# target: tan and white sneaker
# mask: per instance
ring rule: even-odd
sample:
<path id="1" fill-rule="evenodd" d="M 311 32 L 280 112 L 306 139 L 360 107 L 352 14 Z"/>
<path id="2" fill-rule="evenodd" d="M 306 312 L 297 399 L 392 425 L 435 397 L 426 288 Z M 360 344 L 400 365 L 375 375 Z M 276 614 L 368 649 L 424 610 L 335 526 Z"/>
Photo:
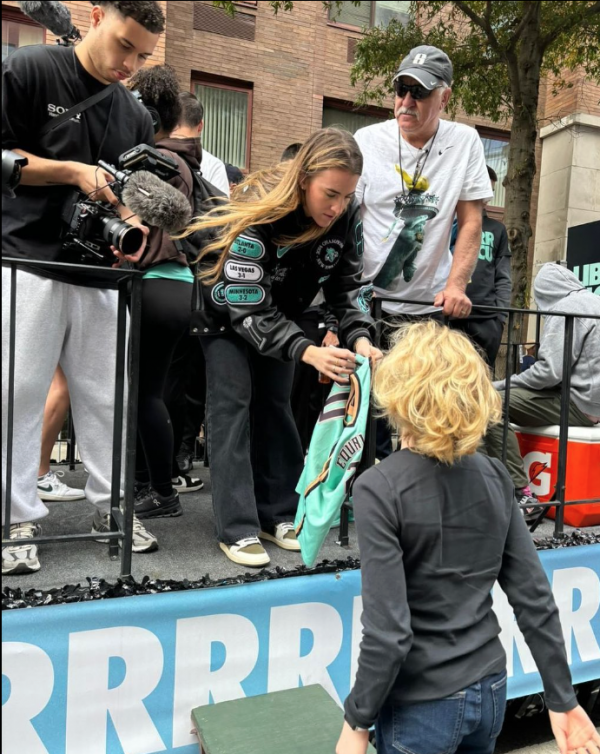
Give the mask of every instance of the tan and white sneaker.
<path id="1" fill-rule="evenodd" d="M 261 531 L 258 537 L 272 542 L 283 549 L 299 552 L 301 548 L 296 536 L 294 524 L 286 522 L 277 524 L 274 526 L 272 531 Z"/>
<path id="2" fill-rule="evenodd" d="M 270 564 L 270 559 L 268 555 L 257 537 L 248 537 L 231 544 L 219 543 L 220 548 L 230 560 L 238 564 L 253 567 L 260 567 Z"/>
<path id="3" fill-rule="evenodd" d="M 138 518 L 134 515 L 133 524 L 132 553 L 144 553 L 156 551 L 159 547 L 157 537 L 147 530 Z M 92 528 L 92 534 L 100 534 L 111 532 L 110 519 L 110 513 L 96 510 L 93 521 Z M 99 538 L 95 541 L 104 544 L 108 543 L 109 540 Z"/>
<path id="4" fill-rule="evenodd" d="M 32 573 L 39 571 L 41 567 L 38 556 L 38 546 L 34 542 L 18 545 L 5 546 L 2 550 L 2 575 L 18 575 Z M 10 539 L 22 539 L 33 540 L 41 534 L 41 526 L 34 522 L 25 522 L 21 523 L 11 524 L 10 529 Z"/>

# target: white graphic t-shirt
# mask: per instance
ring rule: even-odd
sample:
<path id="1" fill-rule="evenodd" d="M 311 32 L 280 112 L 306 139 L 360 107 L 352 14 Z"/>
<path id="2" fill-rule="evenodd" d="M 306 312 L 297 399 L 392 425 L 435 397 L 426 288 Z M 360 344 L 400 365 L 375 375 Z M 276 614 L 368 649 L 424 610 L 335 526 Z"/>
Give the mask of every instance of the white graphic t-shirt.
<path id="1" fill-rule="evenodd" d="M 357 130 L 355 136 L 364 157 L 364 169 L 357 188 L 357 199 L 361 204 L 365 243 L 364 264 L 364 277 L 373 282 L 376 296 L 430 302 L 444 288 L 451 269 L 452 257 L 449 247 L 452 224 L 458 201 L 491 199 L 493 195 L 485 161 L 483 145 L 475 129 L 459 123 L 441 120 L 437 135 L 420 151 L 402 139 L 402 165 L 405 192 L 404 196 L 399 163 L 399 132 L 396 119 Z M 391 313 L 424 313 L 436 310 L 431 306 L 410 305 L 388 301 L 383 304 L 384 311 Z M 416 173 L 416 186 L 411 185 Z M 415 173 L 418 163 L 422 170 Z"/>

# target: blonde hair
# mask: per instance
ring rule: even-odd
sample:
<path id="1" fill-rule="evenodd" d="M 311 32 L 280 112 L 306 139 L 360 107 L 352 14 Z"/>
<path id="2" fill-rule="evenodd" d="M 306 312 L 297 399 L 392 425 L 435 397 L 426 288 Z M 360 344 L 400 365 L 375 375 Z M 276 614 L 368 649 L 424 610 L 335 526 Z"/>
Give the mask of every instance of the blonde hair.
<path id="1" fill-rule="evenodd" d="M 409 447 L 417 453 L 435 458 L 447 464 L 452 464 L 463 456 L 475 453 L 489 425 L 501 421 L 501 400 L 491 381 L 488 367 L 465 335 L 431 321 L 400 327 L 393 337 L 394 346 L 378 367 L 374 380 L 374 395 L 382 413 L 409 441 Z"/>
<path id="2" fill-rule="evenodd" d="M 218 258 L 201 271 L 199 276 L 207 284 L 213 284 L 219 279 L 229 250 L 238 236 L 251 226 L 272 224 L 293 212 L 302 204 L 304 196 L 303 183 L 328 169 L 344 169 L 355 175 L 361 175 L 363 162 L 361 152 L 354 138 L 349 132 L 334 128 L 326 128 L 317 131 L 309 137 L 293 160 L 278 165 L 274 168 L 252 174 L 237 187 L 230 201 L 195 219 L 182 236 L 212 228 L 219 228 L 219 237 L 202 251 L 197 261 L 201 262 L 206 256 L 218 253 Z M 313 221 L 296 237 L 273 239 L 281 246 L 306 243 L 317 239 L 327 232 L 327 228 L 320 227 Z"/>

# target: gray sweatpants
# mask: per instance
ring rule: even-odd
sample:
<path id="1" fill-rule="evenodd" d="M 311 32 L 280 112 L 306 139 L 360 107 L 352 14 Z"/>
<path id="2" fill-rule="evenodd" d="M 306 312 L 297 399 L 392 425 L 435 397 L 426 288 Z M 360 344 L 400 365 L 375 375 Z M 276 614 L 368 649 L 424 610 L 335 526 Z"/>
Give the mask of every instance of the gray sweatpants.
<path id="1" fill-rule="evenodd" d="M 510 421 L 520 426 L 537 427 L 560 424 L 561 393 L 560 388 L 536 391 L 513 387 L 510 392 L 510 401 L 508 411 Z M 509 425 L 507 441 L 506 466 L 512 478 L 516 489 L 525 488 L 529 483 L 520 452 L 519 444 L 514 429 Z M 480 451 L 500 460 L 502 456 L 503 424 L 498 424 L 489 428 Z M 571 400 L 569 415 L 569 426 L 592 427 L 593 423 Z M 505 398 L 505 391 L 500 391 L 503 407 Z"/>
<path id="2" fill-rule="evenodd" d="M 42 425 L 45 403 L 56 367 L 60 364 L 67 378 L 79 451 L 89 475 L 85 491 L 87 499 L 104 512 L 109 509 L 111 487 L 117 316 L 117 291 L 77 286 L 44 278 L 19 270 L 17 276 L 14 420 L 11 524 L 37 520 L 47 515 L 48 509 L 37 497 L 37 477 L 40 455 Z M 10 268 L 2 267 L 2 515 L 4 520 L 6 496 L 6 441 L 8 394 L 10 291 Z"/>

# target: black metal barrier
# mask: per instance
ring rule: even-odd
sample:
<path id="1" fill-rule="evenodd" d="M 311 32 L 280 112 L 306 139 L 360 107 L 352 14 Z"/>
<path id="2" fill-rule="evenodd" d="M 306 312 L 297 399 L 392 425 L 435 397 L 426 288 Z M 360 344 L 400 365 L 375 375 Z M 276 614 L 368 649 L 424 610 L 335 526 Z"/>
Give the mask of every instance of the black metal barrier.
<path id="1" fill-rule="evenodd" d="M 109 556 L 116 561 L 121 547 L 121 576 L 131 575 L 138 387 L 142 272 L 126 269 L 106 269 L 102 271 L 118 288 L 117 342 L 113 437 L 113 458 L 111 500 L 111 532 L 101 537 L 109 541 Z M 571 501 L 565 501 L 565 486 L 567 462 L 570 394 L 571 389 L 570 356 L 572 350 L 575 315 L 569 313 L 480 306 L 474 306 L 472 310 L 508 315 L 505 365 L 507 379 L 504 400 L 503 450 L 502 459 L 505 463 L 509 421 L 508 412 L 511 386 L 509 377 L 516 371 L 518 347 L 523 343 L 511 343 L 515 316 L 536 316 L 536 346 L 539 342 L 542 315 L 565 317 L 564 343 L 557 481 L 552 500 L 547 503 L 535 503 L 543 510 L 530 527 L 532 532 L 538 526 L 547 508 L 556 507 L 555 537 L 564 535 L 564 506 L 586 503 L 600 503 L 600 498 Z M 10 528 L 12 501 L 13 445 L 16 329 L 17 268 L 30 272 L 36 267 L 91 271 L 88 265 L 26 261 L 4 257 L 2 264 L 11 270 L 11 284 L 7 424 L 6 507 L 2 546 L 29 544 L 30 540 L 10 540 Z M 376 452 L 376 414 L 372 407 L 369 417 L 361 471 L 374 464 Z M 99 535 L 87 534 L 74 534 L 39 537 L 35 539 L 36 544 L 95 540 Z M 380 346 L 383 327 L 383 305 L 388 299 L 377 297 L 372 304 L 375 323 L 375 344 Z M 342 508 L 338 544 L 347 546 L 350 505 L 347 501 Z M 69 418 L 67 462 L 72 469 L 76 463 L 74 429 Z M 125 464 L 124 501 L 120 499 L 124 418 L 125 422 Z M 404 304 L 432 307 L 431 302 L 400 300 Z M 128 301 L 130 305 L 129 349 L 127 347 L 127 315 Z M 127 366 L 128 398 L 125 415 L 125 383 Z M 598 315 L 586 315 L 586 319 L 600 319 Z"/>
<path id="2" fill-rule="evenodd" d="M 527 315 L 536 317 L 535 347 L 539 347 L 541 327 L 541 317 L 546 316 L 556 316 L 565 318 L 565 328 L 563 346 L 563 379 L 561 383 L 561 395 L 557 479 L 552 500 L 546 503 L 536 502 L 535 506 L 542 509 L 536 519 L 531 523 L 530 531 L 534 531 L 541 522 L 549 508 L 556 508 L 554 537 L 560 538 L 564 536 L 564 506 L 592 503 L 600 504 L 600 498 L 569 501 L 565 501 L 571 383 L 571 355 L 573 344 L 574 320 L 581 317 L 570 313 L 557 311 L 548 312 L 535 310 L 473 305 L 473 312 L 508 314 L 507 328 L 507 341 L 501 345 L 506 346 L 505 367 L 506 382 L 504 396 L 502 462 L 506 463 L 508 433 L 509 429 L 509 407 L 511 387 L 510 378 L 516 371 L 517 360 L 516 356 L 519 346 L 530 343 L 512 343 L 512 339 L 515 317 Z M 383 324 L 383 305 L 386 301 L 432 308 L 434 303 L 402 299 L 396 299 L 375 297 L 373 301 L 372 314 L 375 321 L 375 345 L 380 347 Z M 365 449 L 359 473 L 375 463 L 376 447 L 376 413 L 372 403 L 368 422 Z M 349 516 L 352 506 L 347 500 L 342 507 L 338 544 L 346 547 L 349 542 Z M 600 315 L 586 315 L 584 319 L 600 319 Z"/>
<path id="3" fill-rule="evenodd" d="M 121 548 L 121 576 L 131 576 L 134 500 L 135 462 L 137 427 L 138 381 L 139 359 L 142 273 L 136 270 L 93 267 L 94 274 L 106 276 L 108 288 L 117 285 L 118 297 L 117 336 L 113 432 L 113 456 L 110 511 L 111 532 L 101 536 L 108 541 L 109 558 L 117 560 Z M 7 447 L 5 500 L 6 504 L 2 543 L 2 547 L 32 543 L 29 539 L 10 539 L 12 496 L 15 374 L 17 269 L 32 273 L 34 268 L 92 272 L 89 265 L 31 261 L 12 258 L 2 258 L 2 267 L 9 267 L 11 275 L 7 425 L 6 443 Z M 35 537 L 36 544 L 78 541 L 94 541 L 99 536 L 89 533 Z M 125 466 L 123 503 L 120 497 L 123 447 L 123 421 L 125 417 Z M 70 445 L 68 463 L 75 465 L 74 436 L 70 435 L 73 441 Z M 130 308 L 129 338 L 127 338 L 127 315 L 128 303 Z M 127 409 L 125 414 L 125 384 L 127 378 Z"/>

